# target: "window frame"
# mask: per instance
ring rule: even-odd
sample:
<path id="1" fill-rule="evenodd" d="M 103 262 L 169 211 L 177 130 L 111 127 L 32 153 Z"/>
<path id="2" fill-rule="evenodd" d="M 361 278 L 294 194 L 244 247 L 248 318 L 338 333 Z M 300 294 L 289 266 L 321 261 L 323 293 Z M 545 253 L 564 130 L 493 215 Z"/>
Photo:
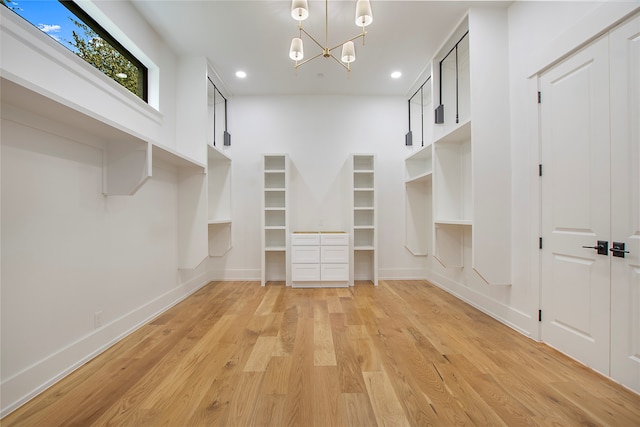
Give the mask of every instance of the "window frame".
<path id="1" fill-rule="evenodd" d="M 126 59 L 138 68 L 138 88 L 142 89 L 136 96 L 140 98 L 146 103 L 148 103 L 148 68 L 112 36 L 85 11 L 73 1 L 69 0 L 57 0 L 81 21 L 94 31 L 95 33 L 116 50 Z"/>

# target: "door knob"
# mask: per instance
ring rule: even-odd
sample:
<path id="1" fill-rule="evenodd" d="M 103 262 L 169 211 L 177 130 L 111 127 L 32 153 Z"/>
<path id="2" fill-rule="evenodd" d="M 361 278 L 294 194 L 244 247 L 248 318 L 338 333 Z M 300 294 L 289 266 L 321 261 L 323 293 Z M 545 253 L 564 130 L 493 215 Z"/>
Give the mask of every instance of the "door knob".
<path id="1" fill-rule="evenodd" d="M 582 246 L 583 248 L 596 249 L 598 254 L 608 256 L 608 250 L 609 252 L 608 245 L 608 241 L 604 241 L 598 240 L 596 246 Z"/>
<path id="2" fill-rule="evenodd" d="M 612 247 L 610 250 L 612 253 L 613 257 L 618 257 L 625 258 L 625 254 L 630 252 L 625 250 L 625 243 L 623 242 L 613 242 Z"/>

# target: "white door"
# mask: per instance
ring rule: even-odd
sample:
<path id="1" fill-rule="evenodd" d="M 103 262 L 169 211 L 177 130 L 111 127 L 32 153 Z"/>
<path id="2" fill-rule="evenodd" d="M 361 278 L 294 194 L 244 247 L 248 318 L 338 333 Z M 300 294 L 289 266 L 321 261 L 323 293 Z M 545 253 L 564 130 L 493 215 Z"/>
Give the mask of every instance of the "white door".
<path id="1" fill-rule="evenodd" d="M 612 282 L 611 377 L 640 393 L 640 126 L 640 17 L 636 17 L 610 33 L 611 111 L 612 208 L 611 241 L 623 242 L 628 253 L 624 258 L 611 256 Z"/>
<path id="2" fill-rule="evenodd" d="M 610 318 L 610 265 L 608 251 L 602 255 L 585 246 L 596 247 L 598 240 L 608 241 L 610 234 L 610 154 L 608 37 L 603 37 L 542 75 L 540 81 L 542 100 L 540 107 L 541 129 L 541 153 L 543 172 L 541 180 L 542 204 L 541 218 L 543 243 L 541 277 L 542 339 L 552 346 L 605 374 L 609 373 Z"/>

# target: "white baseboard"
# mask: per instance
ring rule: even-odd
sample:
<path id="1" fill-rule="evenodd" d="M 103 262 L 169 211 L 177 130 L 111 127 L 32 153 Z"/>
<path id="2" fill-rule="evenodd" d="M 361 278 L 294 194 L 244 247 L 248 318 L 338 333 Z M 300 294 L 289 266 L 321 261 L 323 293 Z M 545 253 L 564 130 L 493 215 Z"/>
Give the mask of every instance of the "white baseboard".
<path id="1" fill-rule="evenodd" d="M 204 286 L 210 281 L 207 274 L 202 274 L 180 285 L 166 293 L 109 323 L 53 354 L 43 359 L 0 383 L 0 394 L 2 398 L 0 413 L 0 418 L 4 417 L 107 349 Z"/>
<path id="2" fill-rule="evenodd" d="M 226 269 L 224 270 L 212 270 L 210 273 L 210 280 L 231 281 L 261 281 L 261 269 Z"/>
<path id="3" fill-rule="evenodd" d="M 404 268 L 405 269 L 393 268 L 384 268 L 386 269 L 379 268 L 378 272 L 378 276 L 379 280 L 425 280 L 425 269 L 421 268 L 410 269 Z"/>
<path id="4" fill-rule="evenodd" d="M 537 321 L 532 316 L 514 308 L 510 307 L 459 283 L 433 272 L 427 272 L 426 280 L 472 306 L 522 334 L 533 339 L 537 337 L 536 327 Z"/>

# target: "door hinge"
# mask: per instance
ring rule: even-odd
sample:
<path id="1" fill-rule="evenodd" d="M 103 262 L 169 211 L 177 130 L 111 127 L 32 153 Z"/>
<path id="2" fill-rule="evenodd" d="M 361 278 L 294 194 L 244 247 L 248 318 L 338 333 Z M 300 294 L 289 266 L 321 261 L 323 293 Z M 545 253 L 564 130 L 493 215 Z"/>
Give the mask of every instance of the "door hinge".
<path id="1" fill-rule="evenodd" d="M 539 164 L 539 170 L 538 170 L 540 178 L 542 175 L 542 171 L 543 167 L 542 169 L 542 164 Z"/>
<path id="2" fill-rule="evenodd" d="M 542 310 L 538 310 L 538 321 L 541 322 L 542 320 Z"/>
<path id="3" fill-rule="evenodd" d="M 537 97 L 537 101 L 540 105 L 541 101 L 541 93 L 542 92 L 538 91 Z"/>
<path id="4" fill-rule="evenodd" d="M 543 247 L 543 238 L 541 237 L 539 237 L 539 249 L 542 249 Z"/>

